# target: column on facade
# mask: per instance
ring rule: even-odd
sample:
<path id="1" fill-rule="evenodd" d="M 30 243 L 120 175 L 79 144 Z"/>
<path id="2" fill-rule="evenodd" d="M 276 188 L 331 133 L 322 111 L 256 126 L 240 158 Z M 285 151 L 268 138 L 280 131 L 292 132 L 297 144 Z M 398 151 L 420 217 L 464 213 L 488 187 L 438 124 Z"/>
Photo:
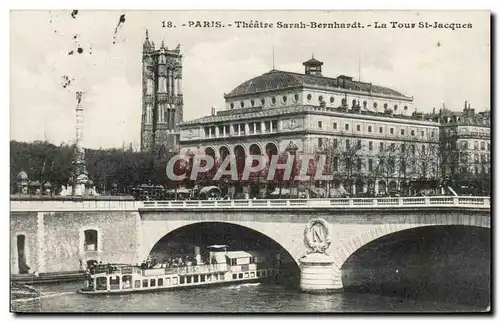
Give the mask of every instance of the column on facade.
<path id="1" fill-rule="evenodd" d="M 377 180 L 375 180 L 374 187 L 374 192 L 377 196 L 379 192 L 379 181 Z"/>
<path id="2" fill-rule="evenodd" d="M 182 79 L 180 76 L 177 80 L 177 91 L 178 95 L 182 95 Z"/>
<path id="3" fill-rule="evenodd" d="M 175 83 L 174 85 L 175 80 L 174 75 L 174 71 L 172 68 L 170 75 L 170 77 L 171 95 L 175 95 L 174 93 Z"/>
<path id="4" fill-rule="evenodd" d="M 265 122 L 263 121 L 261 121 L 261 133 L 265 133 Z"/>
<path id="5" fill-rule="evenodd" d="M 256 127 L 257 123 L 258 122 L 253 122 L 253 133 L 256 134 L 257 126 Z"/>
<path id="6" fill-rule="evenodd" d="M 170 128 L 170 116 L 171 118 L 170 113 L 171 113 L 170 109 L 170 105 L 168 103 L 166 107 L 167 113 L 167 127 Z"/>
<path id="7" fill-rule="evenodd" d="M 250 124 L 246 123 L 244 125 L 245 128 L 244 129 L 246 135 L 248 135 L 250 131 L 249 130 L 249 125 Z"/>
<path id="8" fill-rule="evenodd" d="M 171 107 L 171 114 L 170 127 L 168 128 L 173 129 L 175 127 L 176 123 L 175 119 L 176 113 L 176 112 L 175 108 L 171 105 L 172 109 Z"/>
<path id="9" fill-rule="evenodd" d="M 222 126 L 223 130 L 223 136 L 225 137 L 227 135 L 226 130 L 226 125 L 224 125 Z"/>
<path id="10" fill-rule="evenodd" d="M 171 79 L 170 77 L 171 71 L 168 67 L 166 70 L 166 91 L 170 97 L 171 94 L 172 96 L 172 92 L 170 90 L 170 85 Z"/>
<path id="11" fill-rule="evenodd" d="M 175 73 L 175 70 L 172 77 L 173 77 L 172 81 L 173 79 L 173 95 L 176 96 L 177 96 L 178 92 L 178 82 L 177 73 Z"/>
<path id="12" fill-rule="evenodd" d="M 278 123 L 277 125 L 278 129 L 277 129 L 278 131 L 282 131 L 283 126 L 283 122 L 282 120 L 278 120 L 277 123 Z M 271 123 L 271 133 L 272 131 L 272 121 Z"/>
<path id="13" fill-rule="evenodd" d="M 216 139 L 218 137 L 220 137 L 219 128 L 220 127 L 216 125 L 215 128 L 215 135 Z"/>

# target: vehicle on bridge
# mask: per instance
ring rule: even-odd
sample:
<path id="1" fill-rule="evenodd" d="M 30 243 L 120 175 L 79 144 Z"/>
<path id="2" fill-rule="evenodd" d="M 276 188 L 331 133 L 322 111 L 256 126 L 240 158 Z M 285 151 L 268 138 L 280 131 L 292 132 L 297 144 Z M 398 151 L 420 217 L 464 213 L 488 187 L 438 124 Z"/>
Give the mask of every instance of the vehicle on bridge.
<path id="1" fill-rule="evenodd" d="M 244 283 L 274 279 L 278 275 L 280 259 L 279 254 L 262 251 L 216 251 L 210 253 L 210 264 L 207 264 L 168 268 L 156 265 L 151 268 L 129 265 L 114 265 L 110 264 L 97 266 L 88 276 L 85 287 L 76 292 L 82 294 L 96 295 L 103 294 L 118 294 L 153 291 L 168 290 L 191 287 L 200 287 L 226 284 Z"/>

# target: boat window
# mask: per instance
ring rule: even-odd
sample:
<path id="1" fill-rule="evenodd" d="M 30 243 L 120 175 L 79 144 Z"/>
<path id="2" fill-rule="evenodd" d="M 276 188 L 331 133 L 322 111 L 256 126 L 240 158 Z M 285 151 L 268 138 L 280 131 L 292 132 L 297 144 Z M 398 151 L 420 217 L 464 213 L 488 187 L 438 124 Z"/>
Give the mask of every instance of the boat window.
<path id="1" fill-rule="evenodd" d="M 186 277 L 182 276 L 180 278 L 180 284 L 185 284 L 185 278 Z"/>
<path id="2" fill-rule="evenodd" d="M 219 280 L 225 280 L 225 276 L 224 273 L 220 273 L 219 276 Z"/>
<path id="3" fill-rule="evenodd" d="M 245 278 L 248 278 L 249 277 L 249 273 L 247 271 L 244 275 Z"/>
<path id="4" fill-rule="evenodd" d="M 233 274 L 232 277 L 232 279 L 237 279 L 237 274 Z"/>
<path id="5" fill-rule="evenodd" d="M 231 258 L 231 264 L 232 266 L 237 265 L 237 259 L 233 258 L 232 260 Z"/>
<path id="6" fill-rule="evenodd" d="M 207 276 L 207 281 L 211 281 L 212 280 L 212 276 L 213 275 L 209 274 Z M 214 279 L 215 281 L 215 277 L 214 275 Z"/>
<path id="7" fill-rule="evenodd" d="M 198 283 L 199 279 L 199 276 L 198 275 L 194 275 L 193 277 L 193 281 L 194 283 Z"/>
<path id="8" fill-rule="evenodd" d="M 99 277 L 97 278 L 96 279 L 96 289 L 99 290 L 107 290 L 107 278 L 105 277 Z"/>
<path id="9" fill-rule="evenodd" d="M 156 279 L 150 279 L 150 285 L 151 287 L 155 287 L 156 285 Z"/>
<path id="10" fill-rule="evenodd" d="M 113 290 L 120 289 L 120 277 L 118 276 L 116 277 L 111 277 L 109 278 L 110 282 L 110 289 Z"/>
<path id="11" fill-rule="evenodd" d="M 255 272 L 251 272 L 250 275 L 250 277 L 253 277 L 251 278 L 255 277 Z"/>
<path id="12" fill-rule="evenodd" d="M 255 257 L 250 257 L 250 264 L 254 264 L 255 262 Z"/>
<path id="13" fill-rule="evenodd" d="M 188 285 L 190 283 L 192 283 L 192 276 L 187 276 L 187 281 Z"/>
<path id="14" fill-rule="evenodd" d="M 177 285 L 178 283 L 178 278 L 177 277 L 173 277 L 172 279 L 172 283 L 173 285 Z"/>
<path id="15" fill-rule="evenodd" d="M 170 278 L 165 278 L 165 283 L 166 285 L 170 285 Z"/>
<path id="16" fill-rule="evenodd" d="M 213 279 L 215 281 L 217 281 L 219 279 L 218 276 L 219 278 L 218 274 L 214 274 Z"/>
<path id="17" fill-rule="evenodd" d="M 133 271 L 132 267 L 123 267 L 121 270 L 122 274 L 132 274 L 133 272 Z"/>
<path id="18" fill-rule="evenodd" d="M 142 283 L 142 287 L 146 287 L 147 289 L 148 285 L 148 280 L 146 279 L 144 279 Z"/>
<path id="19" fill-rule="evenodd" d="M 267 274 L 265 273 L 267 273 L 266 270 L 264 270 L 261 272 L 262 276 L 262 277 L 266 277 Z"/>
<path id="20" fill-rule="evenodd" d="M 141 281 L 140 280 L 136 280 L 135 283 L 135 288 L 140 288 L 141 286 Z"/>
<path id="21" fill-rule="evenodd" d="M 200 282 L 205 282 L 205 275 L 200 275 Z"/>
<path id="22" fill-rule="evenodd" d="M 163 286 L 163 278 L 158 278 L 158 286 Z"/>
<path id="23" fill-rule="evenodd" d="M 238 278 L 241 278 L 239 279 L 243 278 L 243 273 L 239 273 L 238 276 Z"/>
<path id="24" fill-rule="evenodd" d="M 257 271 L 256 273 L 257 277 L 260 277 L 261 273 L 260 275 L 260 271 Z"/>
<path id="25" fill-rule="evenodd" d="M 123 275 L 122 278 L 122 288 L 124 289 L 128 289 L 132 288 L 132 276 L 130 275 Z"/>

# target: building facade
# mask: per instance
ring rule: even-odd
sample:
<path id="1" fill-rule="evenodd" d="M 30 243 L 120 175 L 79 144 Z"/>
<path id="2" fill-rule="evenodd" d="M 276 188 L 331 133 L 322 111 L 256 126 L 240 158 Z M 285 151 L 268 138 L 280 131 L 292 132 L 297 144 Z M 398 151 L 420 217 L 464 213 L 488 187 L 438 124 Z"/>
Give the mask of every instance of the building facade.
<path id="1" fill-rule="evenodd" d="M 217 159 L 223 159 L 228 155 L 234 155 L 238 161 L 248 155 L 284 155 L 292 153 L 307 154 L 327 154 L 327 172 L 333 176 L 333 182 L 317 182 L 313 185 L 329 186 L 328 191 L 344 190 L 351 194 L 384 194 L 409 189 L 410 181 L 436 179 L 439 172 L 439 123 L 413 111 L 413 98 L 402 94 L 392 89 L 354 80 L 350 77 L 343 75 L 333 78 L 322 76 L 322 62 L 312 58 L 304 63 L 304 74 L 274 70 L 246 81 L 225 95 L 225 110 L 194 120 L 180 124 L 180 135 L 181 153 L 203 153 L 212 155 Z M 260 192 L 266 184 L 258 184 Z"/>
<path id="2" fill-rule="evenodd" d="M 147 30 L 146 32 L 146 38 L 143 44 L 142 67 L 143 65 L 142 76 L 143 83 L 142 90 L 142 109 L 141 132 L 141 151 L 151 151 L 155 150 L 174 151 L 178 150 L 179 141 L 178 125 L 183 119 L 182 69 L 182 56 L 180 52 L 180 44 L 174 49 L 168 49 L 162 41 L 160 48 L 156 50 L 154 42 L 150 41 Z"/>
<path id="3" fill-rule="evenodd" d="M 469 180 L 472 178 L 478 179 L 483 178 L 485 182 L 490 181 L 491 169 L 491 116 L 489 111 L 480 112 L 476 113 L 475 109 L 471 108 L 470 104 L 466 101 L 463 111 L 459 112 L 454 112 L 443 108 L 434 118 L 441 122 L 440 140 L 441 142 L 440 147 L 442 162 L 442 177 L 446 180 L 457 178 Z"/>

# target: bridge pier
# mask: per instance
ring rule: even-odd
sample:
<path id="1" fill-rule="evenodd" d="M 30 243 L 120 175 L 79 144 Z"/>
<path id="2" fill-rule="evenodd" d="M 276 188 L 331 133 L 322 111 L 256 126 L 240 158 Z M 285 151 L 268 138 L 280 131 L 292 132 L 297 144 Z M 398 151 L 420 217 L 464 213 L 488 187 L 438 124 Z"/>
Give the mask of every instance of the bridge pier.
<path id="1" fill-rule="evenodd" d="M 341 276 L 334 265 L 334 259 L 326 254 L 320 253 L 312 253 L 299 259 L 301 271 L 300 280 L 300 288 L 303 292 L 320 294 L 341 292 L 343 290 L 343 286 Z"/>

